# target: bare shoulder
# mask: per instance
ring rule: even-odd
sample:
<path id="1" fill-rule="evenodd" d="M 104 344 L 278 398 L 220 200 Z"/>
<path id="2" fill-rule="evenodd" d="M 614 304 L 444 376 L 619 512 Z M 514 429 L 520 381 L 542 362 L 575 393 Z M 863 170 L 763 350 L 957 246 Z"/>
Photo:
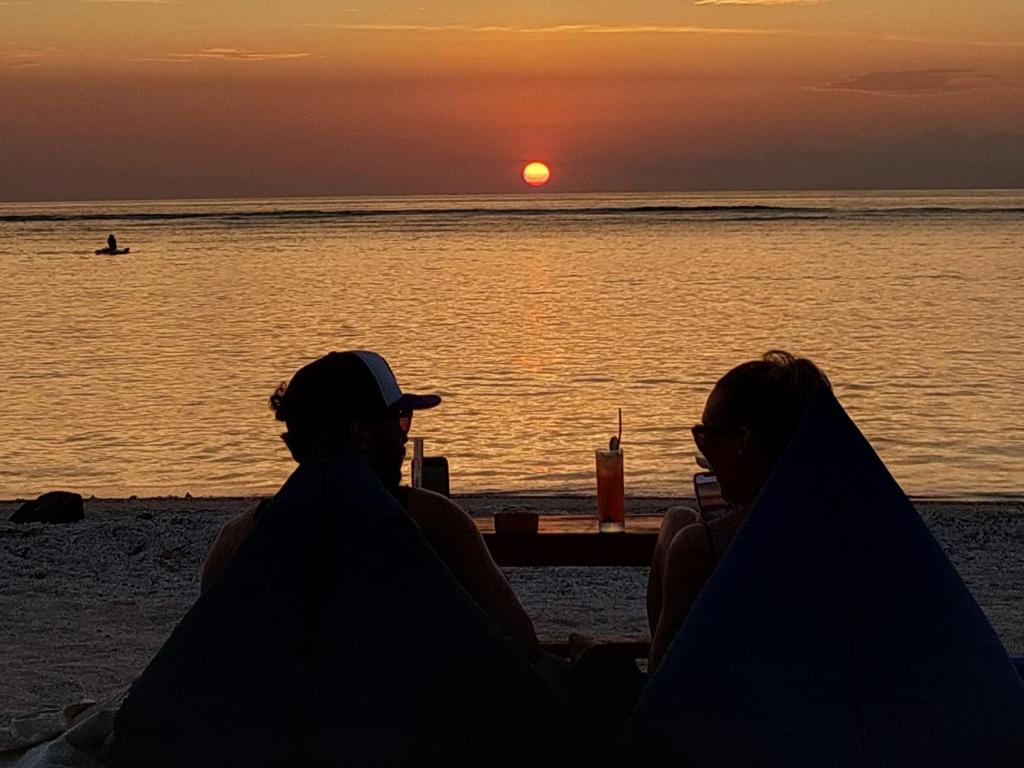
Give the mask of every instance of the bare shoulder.
<path id="1" fill-rule="evenodd" d="M 201 592 L 205 593 L 209 587 L 226 565 L 253 528 L 257 507 L 230 518 L 223 526 L 216 537 L 200 570 Z"/>
<path id="2" fill-rule="evenodd" d="M 464 509 L 450 498 L 433 491 L 421 488 L 409 488 L 409 505 L 418 509 L 434 510 L 468 516 Z"/>
<path id="3" fill-rule="evenodd" d="M 233 541 L 245 537 L 251 530 L 254 524 L 256 509 L 254 508 L 238 514 L 229 519 L 223 526 L 217 538 Z"/>
<path id="4" fill-rule="evenodd" d="M 469 572 L 471 578 L 480 578 L 480 569 L 488 569 L 490 557 L 482 536 L 470 515 L 459 505 L 445 496 L 422 489 L 409 489 L 408 512 L 425 537 L 451 568 L 461 572 Z"/>
<path id="5" fill-rule="evenodd" d="M 409 488 L 409 495 L 408 512 L 418 524 L 433 526 L 465 527 L 470 526 L 475 530 L 475 526 L 469 514 L 458 504 L 446 496 L 429 490 L 417 488 Z"/>

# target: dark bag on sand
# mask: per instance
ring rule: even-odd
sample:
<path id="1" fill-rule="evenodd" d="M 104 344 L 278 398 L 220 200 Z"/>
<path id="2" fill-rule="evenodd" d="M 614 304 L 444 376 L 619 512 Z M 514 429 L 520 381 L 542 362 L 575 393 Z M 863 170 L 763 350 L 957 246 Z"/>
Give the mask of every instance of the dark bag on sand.
<path id="1" fill-rule="evenodd" d="M 565 701 L 501 634 L 430 548 L 412 521 L 343 438 L 331 437 L 288 480 L 210 591 L 195 604 L 134 685 L 114 724 L 113 758 L 117 766 L 391 766 L 428 764 L 521 765 L 565 761 L 558 753 L 567 723 Z"/>
<path id="2" fill-rule="evenodd" d="M 38 522 L 55 524 L 76 522 L 84 519 L 84 500 L 80 494 L 66 491 L 52 491 L 43 494 L 36 499 L 25 502 L 12 514 L 9 520 L 14 523 L 23 523 Z"/>
<path id="3" fill-rule="evenodd" d="M 729 767 L 764 766 L 1019 768 L 1024 762 L 1024 686 L 987 619 L 905 495 L 831 393 L 824 389 L 815 397 L 798 432 L 688 616 L 642 696 L 626 733 L 631 764 Z"/>

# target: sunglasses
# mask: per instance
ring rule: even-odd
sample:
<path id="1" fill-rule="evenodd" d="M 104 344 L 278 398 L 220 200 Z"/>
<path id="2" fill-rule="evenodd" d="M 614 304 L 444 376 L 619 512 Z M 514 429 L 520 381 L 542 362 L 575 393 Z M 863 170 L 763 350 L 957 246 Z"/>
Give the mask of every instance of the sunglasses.
<path id="1" fill-rule="evenodd" d="M 413 412 L 412 410 L 402 410 L 397 412 L 399 428 L 400 428 L 403 434 L 408 435 L 410 431 L 412 422 Z"/>
<path id="2" fill-rule="evenodd" d="M 404 436 L 408 436 L 411 428 L 413 413 L 412 409 L 402 410 L 391 408 L 374 410 L 368 413 L 352 417 L 353 422 L 361 422 L 376 431 L 391 434 L 396 426 Z"/>
<path id="3" fill-rule="evenodd" d="M 701 423 L 697 423 L 690 427 L 693 439 L 698 448 L 703 453 L 705 441 L 708 435 L 717 435 L 726 436 L 735 434 L 739 432 L 740 428 L 735 427 L 706 425 Z"/>

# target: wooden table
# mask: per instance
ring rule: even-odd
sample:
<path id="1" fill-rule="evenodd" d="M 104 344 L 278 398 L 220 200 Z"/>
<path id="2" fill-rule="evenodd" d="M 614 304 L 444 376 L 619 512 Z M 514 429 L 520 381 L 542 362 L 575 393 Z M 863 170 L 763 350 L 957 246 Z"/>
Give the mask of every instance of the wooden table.
<path id="1" fill-rule="evenodd" d="M 492 555 L 499 566 L 590 566 L 594 567 L 649 566 L 662 519 L 662 514 L 626 516 L 626 531 L 619 533 L 599 533 L 596 515 L 539 515 L 537 533 L 495 533 L 493 517 L 479 517 L 474 519 Z M 650 640 L 646 638 L 602 638 L 600 644 L 633 659 L 643 659 L 649 655 Z M 566 658 L 571 655 L 568 641 L 548 641 L 540 644 L 545 651 Z"/>
<path id="2" fill-rule="evenodd" d="M 494 517 L 474 518 L 492 555 L 499 566 L 650 566 L 662 515 L 639 515 L 626 517 L 626 531 L 618 533 L 599 533 L 596 515 L 540 515 L 537 533 L 494 533 Z"/>

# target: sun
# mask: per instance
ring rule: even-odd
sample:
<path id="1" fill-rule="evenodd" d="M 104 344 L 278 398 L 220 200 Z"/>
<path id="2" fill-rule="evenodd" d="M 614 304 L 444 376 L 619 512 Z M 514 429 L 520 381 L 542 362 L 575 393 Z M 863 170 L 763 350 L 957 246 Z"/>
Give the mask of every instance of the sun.
<path id="1" fill-rule="evenodd" d="M 545 163 L 537 161 L 531 161 L 523 168 L 522 175 L 523 180 L 528 184 L 532 186 L 542 186 L 547 183 L 550 177 L 550 171 L 548 167 Z"/>

